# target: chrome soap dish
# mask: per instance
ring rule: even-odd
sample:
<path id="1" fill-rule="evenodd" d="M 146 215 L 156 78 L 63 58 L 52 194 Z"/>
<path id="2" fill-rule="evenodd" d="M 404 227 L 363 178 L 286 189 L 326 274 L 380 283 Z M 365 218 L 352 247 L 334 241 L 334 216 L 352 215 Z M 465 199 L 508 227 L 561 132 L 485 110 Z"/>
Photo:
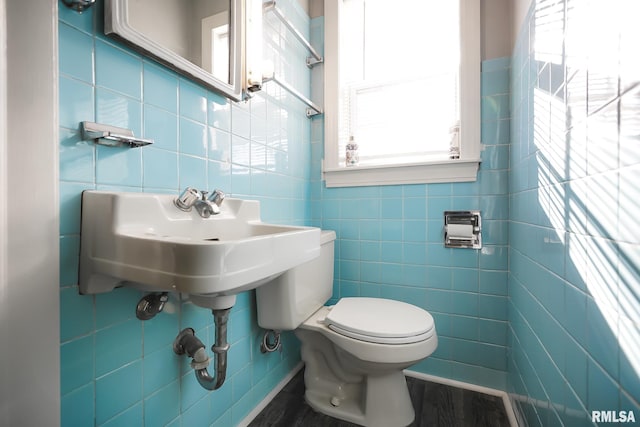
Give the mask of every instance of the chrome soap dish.
<path id="1" fill-rule="evenodd" d="M 96 144 L 113 147 L 126 146 L 133 148 L 145 146 L 153 143 L 153 139 L 146 139 L 135 137 L 133 131 L 124 128 L 84 121 L 81 124 L 82 138 L 85 140 L 93 140 Z"/>

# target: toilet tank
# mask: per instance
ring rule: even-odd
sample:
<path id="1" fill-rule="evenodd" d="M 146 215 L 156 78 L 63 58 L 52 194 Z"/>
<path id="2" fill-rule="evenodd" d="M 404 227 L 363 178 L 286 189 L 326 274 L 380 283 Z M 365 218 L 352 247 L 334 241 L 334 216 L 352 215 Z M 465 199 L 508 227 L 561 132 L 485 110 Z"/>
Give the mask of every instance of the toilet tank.
<path id="1" fill-rule="evenodd" d="M 336 236 L 334 231 L 323 230 L 321 234 L 321 251 L 318 257 L 308 262 L 289 270 L 280 276 L 256 289 L 256 296 L 258 319 L 259 326 L 265 329 L 284 330 L 294 330 L 330 299 L 333 289 L 334 255 L 334 243 Z"/>

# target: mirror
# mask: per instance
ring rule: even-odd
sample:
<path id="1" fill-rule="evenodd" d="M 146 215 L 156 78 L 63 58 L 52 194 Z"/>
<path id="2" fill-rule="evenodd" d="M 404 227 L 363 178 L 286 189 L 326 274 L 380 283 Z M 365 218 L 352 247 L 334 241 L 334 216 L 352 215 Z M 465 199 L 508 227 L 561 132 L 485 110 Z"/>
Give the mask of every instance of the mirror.
<path id="1" fill-rule="evenodd" d="M 105 0 L 105 34 L 118 39 L 180 73 L 205 85 L 223 95 L 236 101 L 242 100 L 243 87 L 241 75 L 242 21 L 241 0 Z"/>

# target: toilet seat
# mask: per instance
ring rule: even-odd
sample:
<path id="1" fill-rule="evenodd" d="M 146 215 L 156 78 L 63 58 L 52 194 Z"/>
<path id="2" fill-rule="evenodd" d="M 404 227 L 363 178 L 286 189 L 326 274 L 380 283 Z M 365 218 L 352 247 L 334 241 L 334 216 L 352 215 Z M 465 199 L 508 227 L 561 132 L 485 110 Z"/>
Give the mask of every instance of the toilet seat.
<path id="1" fill-rule="evenodd" d="M 429 313 L 413 305 L 399 301 L 378 298 L 353 297 L 340 299 L 337 304 L 332 307 L 323 322 L 330 329 L 342 335 L 355 339 L 367 342 L 383 344 L 408 344 L 423 341 L 431 337 L 435 331 L 433 318 Z"/>

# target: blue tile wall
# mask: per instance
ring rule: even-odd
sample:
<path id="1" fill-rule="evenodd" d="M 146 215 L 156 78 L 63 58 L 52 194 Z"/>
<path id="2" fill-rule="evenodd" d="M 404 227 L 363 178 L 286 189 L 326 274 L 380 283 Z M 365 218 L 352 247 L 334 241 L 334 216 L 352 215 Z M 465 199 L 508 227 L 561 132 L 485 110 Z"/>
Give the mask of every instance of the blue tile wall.
<path id="1" fill-rule="evenodd" d="M 410 368 L 417 371 L 499 389 L 506 390 L 507 354 L 508 196 L 510 109 L 510 57 L 482 62 L 482 162 L 477 181 L 472 183 L 326 188 L 321 178 L 321 160 L 323 156 L 323 118 L 315 119 L 312 128 L 312 172 L 311 202 L 314 224 L 337 232 L 334 291 L 332 301 L 348 296 L 365 296 L 382 297 L 409 302 L 428 310 L 434 315 L 439 338 L 439 347 L 432 356 Z M 484 247 L 481 251 L 443 248 L 443 211 L 453 209 L 482 209 L 484 232 Z M 322 22 L 318 20 L 318 27 L 312 27 L 313 44 L 322 40 Z"/>
<path id="2" fill-rule="evenodd" d="M 529 426 L 566 425 L 591 425 L 590 415 L 593 410 L 630 411 L 640 415 L 640 318 L 639 314 L 640 240 L 633 217 L 638 208 L 640 187 L 639 139 L 640 75 L 633 46 L 640 32 L 631 18 L 637 14 L 639 6 L 632 2 L 564 0 L 552 1 L 534 0 L 516 41 L 511 68 L 512 144 L 511 148 L 509 246 L 509 330 L 508 389 L 517 409 Z"/>
<path id="3" fill-rule="evenodd" d="M 311 121 L 305 117 L 305 107 L 270 83 L 248 103 L 233 103 L 102 35 L 102 2 L 80 15 L 59 4 L 60 134 L 60 232 L 61 378 L 62 426 L 170 425 L 233 426 L 245 417 L 300 360 L 298 342 L 291 336 L 285 336 L 284 352 L 262 355 L 259 350 L 261 332 L 256 323 L 253 292 L 240 294 L 229 321 L 230 360 L 226 383 L 219 391 L 207 392 L 198 385 L 186 359 L 174 355 L 171 343 L 183 327 L 193 327 L 205 343 L 213 343 L 214 329 L 210 312 L 172 296 L 165 311 L 146 323 L 135 318 L 134 308 L 142 294 L 124 288 L 99 296 L 80 296 L 77 287 L 81 191 L 89 189 L 174 193 L 189 185 L 204 189 L 221 188 L 233 196 L 260 200 L 265 221 L 301 225 L 311 223 L 310 193 Z M 290 33 L 270 19 L 265 23 L 265 48 L 276 65 L 276 70 L 298 90 L 308 95 L 311 75 L 305 64 L 306 53 L 292 43 Z M 130 128 L 138 135 L 156 140 L 154 145 L 138 149 L 98 147 L 80 138 L 79 123 L 85 120 Z M 310 32 L 311 21 L 295 0 L 283 0 L 279 5 L 303 32 Z"/>
<path id="4" fill-rule="evenodd" d="M 640 410 L 639 232 L 632 213 L 638 211 L 640 75 L 634 53 L 638 32 L 635 5 L 597 0 L 533 0 L 512 56 L 482 62 L 482 164 L 476 183 L 415 185 L 326 189 L 322 181 L 323 118 L 306 119 L 303 106 L 272 82 L 248 103 L 232 103 L 101 35 L 102 5 L 80 15 L 60 6 L 60 223 L 61 385 L 63 425 L 236 425 L 299 360 L 296 337 L 285 335 L 285 352 L 261 356 L 252 292 L 240 295 L 230 322 L 231 361 L 226 385 L 216 392 L 206 392 L 197 385 L 186 361 L 173 355 L 170 344 L 181 327 L 192 326 L 208 343 L 214 339 L 211 314 L 173 296 L 166 312 L 143 324 L 132 315 L 139 293 L 123 289 L 95 297 L 77 295 L 80 191 L 92 189 L 177 193 L 181 187 L 223 188 L 234 196 L 260 199 L 266 221 L 315 225 L 337 231 L 334 299 L 350 295 L 377 296 L 411 302 L 433 313 L 441 342 L 433 356 L 411 368 L 418 371 L 509 391 L 518 413 L 531 425 L 588 425 L 590 410 Z M 277 74 L 308 96 L 312 78 L 303 61 L 307 54 L 272 16 L 266 15 L 265 57 L 273 61 Z M 449 209 L 481 209 L 483 216 L 485 247 L 480 251 L 445 249 L 442 245 L 442 211 Z M 87 119 L 130 128 L 157 143 L 138 150 L 99 148 L 80 138 L 78 124 Z M 309 19 L 293 0 L 279 3 L 296 25 L 310 35 L 314 47 L 322 46 L 323 18 Z"/>

